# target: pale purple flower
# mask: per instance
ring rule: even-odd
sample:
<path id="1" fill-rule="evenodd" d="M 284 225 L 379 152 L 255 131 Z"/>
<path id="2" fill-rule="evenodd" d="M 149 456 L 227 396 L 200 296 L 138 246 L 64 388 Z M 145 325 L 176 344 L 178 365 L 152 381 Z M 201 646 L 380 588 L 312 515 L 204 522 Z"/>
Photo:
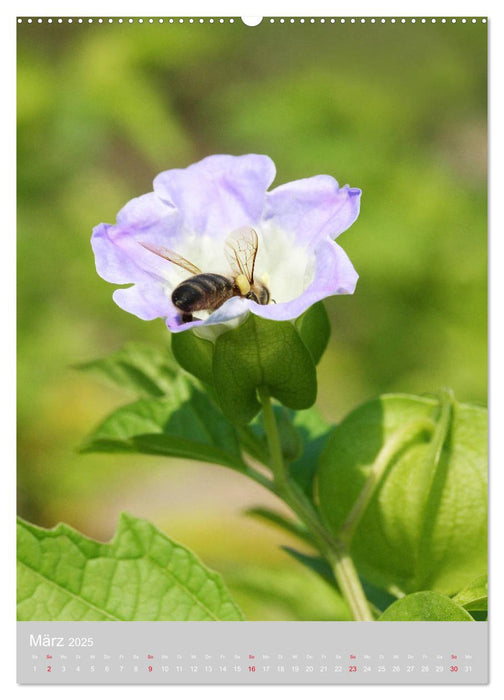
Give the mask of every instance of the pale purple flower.
<path id="1" fill-rule="evenodd" d="M 341 187 L 330 175 L 320 175 L 287 183 L 267 191 L 275 176 L 275 165 L 266 155 L 249 154 L 241 156 L 219 155 L 210 156 L 184 169 L 174 169 L 162 173 L 154 179 L 154 191 L 131 200 L 118 214 L 116 224 L 99 224 L 93 231 L 92 242 L 98 274 L 111 283 L 132 286 L 115 290 L 112 298 L 123 309 L 145 320 L 163 317 L 173 333 L 195 327 L 199 335 L 210 336 L 239 323 L 251 312 L 263 318 L 282 321 L 295 319 L 316 302 L 331 295 L 353 293 L 358 277 L 345 251 L 333 240 L 355 221 L 359 213 L 361 190 L 347 186 Z M 171 298 L 174 288 L 192 274 L 148 250 L 144 245 L 174 250 L 205 272 L 231 274 L 224 252 L 224 241 L 232 231 L 243 226 L 254 227 L 259 240 L 254 277 L 266 280 L 274 303 L 263 305 L 236 295 L 212 313 L 198 312 L 194 320 L 184 323 Z"/>

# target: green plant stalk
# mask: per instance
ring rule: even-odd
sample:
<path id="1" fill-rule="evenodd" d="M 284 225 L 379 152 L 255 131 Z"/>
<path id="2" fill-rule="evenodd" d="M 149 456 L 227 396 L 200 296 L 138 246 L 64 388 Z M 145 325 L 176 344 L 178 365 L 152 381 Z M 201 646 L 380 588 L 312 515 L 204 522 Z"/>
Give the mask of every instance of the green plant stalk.
<path id="1" fill-rule="evenodd" d="M 441 460 L 443 448 L 449 436 L 453 418 L 454 400 L 452 391 L 448 389 L 442 389 L 440 393 L 440 409 L 435 428 L 428 451 L 425 456 L 426 463 L 430 469 L 430 476 L 429 483 L 426 489 L 423 506 L 423 511 L 426 516 L 423 521 L 417 552 L 417 561 L 428 563 L 429 555 L 425 553 L 433 527 L 433 518 L 428 516 L 432 514 L 432 507 L 436 508 L 440 498 L 439 488 L 435 484 L 439 477 L 443 478 L 443 472 L 444 468 L 441 464 Z M 427 587 L 431 587 L 429 581 L 425 577 L 413 583 Z"/>
<path id="2" fill-rule="evenodd" d="M 323 554 L 332 568 L 335 578 L 355 620 L 360 621 L 370 621 L 374 619 L 352 560 L 342 542 L 336 541 L 326 529 L 314 507 L 299 487 L 290 479 L 284 462 L 278 429 L 269 394 L 265 387 L 260 387 L 258 391 L 262 406 L 270 459 L 270 466 L 273 476 L 275 493 L 287 503 L 309 529 Z"/>

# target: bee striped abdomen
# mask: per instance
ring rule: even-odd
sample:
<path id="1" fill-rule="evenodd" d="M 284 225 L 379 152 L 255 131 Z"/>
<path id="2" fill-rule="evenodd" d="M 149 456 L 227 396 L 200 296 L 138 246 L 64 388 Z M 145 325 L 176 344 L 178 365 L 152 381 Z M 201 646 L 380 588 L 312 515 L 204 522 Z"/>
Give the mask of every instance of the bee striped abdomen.
<path id="1" fill-rule="evenodd" d="M 220 306 L 228 299 L 236 293 L 235 286 L 233 280 L 220 274 L 210 273 L 204 273 L 194 276 L 186 280 L 177 286 L 172 294 L 172 301 L 175 306 L 184 312 L 189 313 L 202 310 L 212 311 L 216 309 Z"/>

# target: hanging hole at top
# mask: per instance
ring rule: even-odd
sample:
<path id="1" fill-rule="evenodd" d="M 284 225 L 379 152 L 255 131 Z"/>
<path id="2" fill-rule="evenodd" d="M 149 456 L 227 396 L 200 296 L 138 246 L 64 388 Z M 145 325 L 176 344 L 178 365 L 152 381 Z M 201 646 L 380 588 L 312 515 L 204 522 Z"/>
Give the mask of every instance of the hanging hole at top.
<path id="1" fill-rule="evenodd" d="M 243 23 L 251 28 L 260 24 L 263 18 L 261 17 L 251 16 L 241 17 Z"/>

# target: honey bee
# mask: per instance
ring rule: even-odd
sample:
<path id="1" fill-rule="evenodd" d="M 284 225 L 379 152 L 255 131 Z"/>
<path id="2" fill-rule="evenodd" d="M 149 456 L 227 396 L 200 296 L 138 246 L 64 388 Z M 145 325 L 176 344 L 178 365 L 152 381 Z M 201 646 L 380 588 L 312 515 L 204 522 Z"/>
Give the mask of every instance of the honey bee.
<path id="1" fill-rule="evenodd" d="M 182 322 L 192 322 L 194 312 L 203 311 L 213 312 L 233 296 L 240 296 L 262 305 L 268 304 L 271 298 L 269 290 L 264 282 L 254 279 L 254 269 L 258 246 L 258 239 L 256 231 L 249 227 L 241 227 L 230 233 L 225 242 L 225 254 L 233 275 L 227 276 L 216 273 L 204 273 L 195 265 L 173 251 L 162 247 L 156 247 L 146 243 L 140 243 L 144 248 L 190 272 L 193 276 L 180 283 L 174 290 L 171 297 L 173 303 L 181 312 Z"/>

